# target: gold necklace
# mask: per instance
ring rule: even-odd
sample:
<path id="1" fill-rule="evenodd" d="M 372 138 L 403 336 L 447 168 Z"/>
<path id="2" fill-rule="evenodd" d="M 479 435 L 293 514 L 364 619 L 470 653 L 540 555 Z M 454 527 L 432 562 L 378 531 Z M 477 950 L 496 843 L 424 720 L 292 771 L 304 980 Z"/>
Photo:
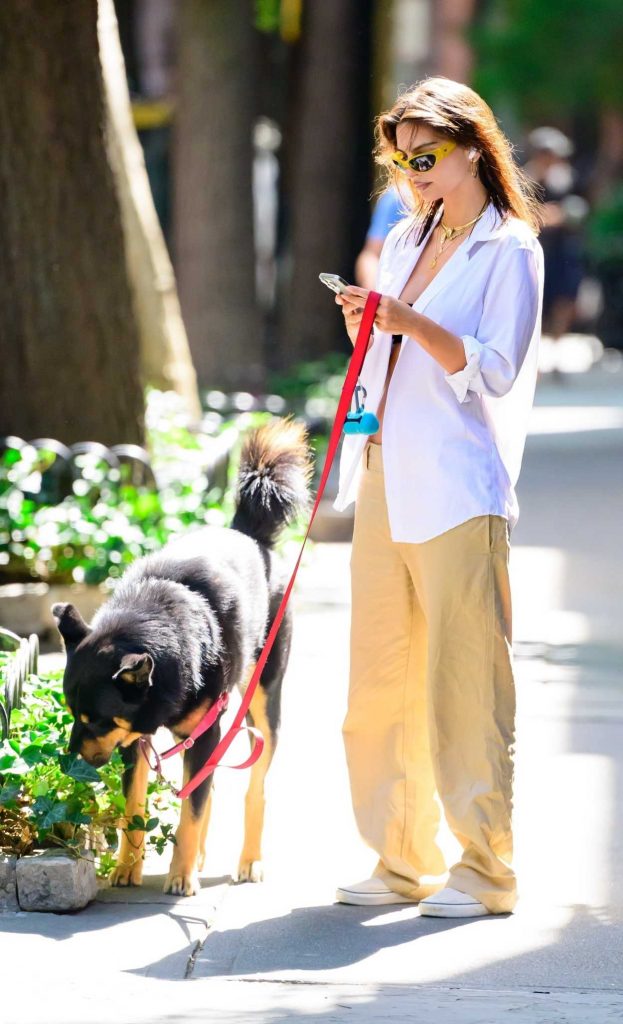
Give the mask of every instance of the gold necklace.
<path id="1" fill-rule="evenodd" d="M 466 230 L 472 226 L 482 217 L 489 202 L 489 197 L 487 197 L 484 204 L 479 213 L 475 218 L 466 224 L 456 227 L 449 227 L 444 224 L 442 219 L 439 223 L 441 230 L 440 243 L 436 254 L 430 266 L 431 270 L 435 267 L 439 258 L 443 251 L 447 242 L 452 241 L 456 238 L 461 236 Z"/>

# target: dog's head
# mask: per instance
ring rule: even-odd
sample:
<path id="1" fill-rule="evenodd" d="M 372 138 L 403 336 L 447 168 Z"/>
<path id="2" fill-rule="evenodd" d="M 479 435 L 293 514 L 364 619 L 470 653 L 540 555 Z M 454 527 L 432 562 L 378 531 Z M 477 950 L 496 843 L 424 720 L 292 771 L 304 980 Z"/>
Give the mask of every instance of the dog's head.
<path id="1" fill-rule="evenodd" d="M 108 635 L 99 635 L 85 622 L 77 609 L 71 604 L 54 604 L 52 611 L 66 648 L 67 662 L 64 678 L 64 693 L 74 720 L 69 746 L 70 752 L 78 753 L 90 764 L 99 767 L 108 762 L 115 748 L 128 746 L 142 734 L 134 726 L 153 684 L 154 661 L 149 653 L 124 650 Z"/>

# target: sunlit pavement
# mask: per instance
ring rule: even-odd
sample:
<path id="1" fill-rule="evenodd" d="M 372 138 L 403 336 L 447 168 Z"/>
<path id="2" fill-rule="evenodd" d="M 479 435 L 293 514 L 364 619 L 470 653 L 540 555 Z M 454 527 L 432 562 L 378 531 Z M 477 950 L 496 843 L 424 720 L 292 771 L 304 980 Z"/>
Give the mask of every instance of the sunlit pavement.
<path id="1" fill-rule="evenodd" d="M 413 1021 L 430 1011 L 439 1022 L 497 1022 L 506 1015 L 518 1023 L 623 1021 L 623 839 L 623 634 L 620 624 L 623 590 L 621 451 L 623 447 L 623 372 L 608 371 L 598 368 L 557 381 L 541 377 L 519 490 L 521 517 L 512 537 L 511 569 L 514 599 L 514 643 L 518 701 L 515 819 L 516 859 L 521 898 L 514 915 L 456 922 L 421 918 L 415 906 L 362 909 L 333 905 L 334 886 L 368 876 L 375 858 L 358 839 L 352 818 L 340 732 L 346 698 L 349 611 L 348 544 L 316 545 L 301 569 L 293 652 L 285 687 L 282 735 L 269 780 L 264 858 L 267 878 L 263 886 L 208 884 L 235 870 L 242 834 L 243 773 L 218 772 L 204 891 L 187 902 L 156 895 L 158 889 L 129 895 L 132 902 L 101 902 L 75 916 L 23 915 L 13 917 L 0 947 L 0 964 L 16 982 L 35 964 L 49 991 L 69 998 L 38 1009 L 31 1002 L 5 1020 L 250 1021 Z M 446 830 L 443 839 L 449 864 L 458 856 L 457 843 Z"/>
<path id="2" fill-rule="evenodd" d="M 621 823 L 623 807 L 623 635 L 618 614 L 623 605 L 623 483 L 620 457 L 623 447 L 623 374 L 598 369 L 554 382 L 541 377 L 519 492 L 521 516 L 512 538 L 511 568 L 514 592 L 514 633 L 518 695 L 515 822 L 516 862 L 521 898 L 514 916 L 457 923 L 422 919 L 414 907 L 368 911 L 336 906 L 327 911 L 336 884 L 367 876 L 375 858 L 360 846 L 350 813 L 340 731 L 345 704 L 348 624 L 348 545 L 318 546 L 304 571 L 298 596 L 298 629 L 286 690 L 283 734 L 270 785 L 266 848 L 267 882 L 262 889 L 235 888 L 229 892 L 213 932 L 195 963 L 194 976 L 239 976 L 367 983 L 393 982 L 512 989 L 623 989 L 623 888 Z M 457 843 L 445 834 L 449 863 L 459 855 Z"/>

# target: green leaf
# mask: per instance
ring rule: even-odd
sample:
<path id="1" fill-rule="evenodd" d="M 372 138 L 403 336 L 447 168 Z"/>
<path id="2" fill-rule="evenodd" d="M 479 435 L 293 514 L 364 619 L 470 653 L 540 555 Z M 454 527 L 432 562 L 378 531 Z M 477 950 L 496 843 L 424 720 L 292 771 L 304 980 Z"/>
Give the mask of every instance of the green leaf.
<path id="1" fill-rule="evenodd" d="M 159 823 L 159 819 L 157 817 L 149 818 L 145 824 L 145 831 L 151 831 L 156 828 Z"/>
<path id="2" fill-rule="evenodd" d="M 101 780 L 99 773 L 96 769 L 77 754 L 63 754 L 58 756 L 58 760 L 62 771 L 70 777 L 78 781 L 85 782 L 100 782 Z"/>
<path id="3" fill-rule="evenodd" d="M 50 828 L 55 824 L 67 820 L 67 802 L 58 802 L 48 797 L 39 797 L 35 802 L 32 809 L 37 819 L 37 828 L 42 829 Z"/>
<path id="4" fill-rule="evenodd" d="M 10 784 L 0 789 L 0 805 L 6 806 L 16 800 L 20 792 L 21 787 L 20 784 Z"/>
<path id="5" fill-rule="evenodd" d="M 22 750 L 22 758 L 31 767 L 37 764 L 43 763 L 49 759 L 50 753 L 50 748 L 53 755 L 56 751 L 55 745 L 31 743 Z"/>
<path id="6" fill-rule="evenodd" d="M 20 757 L 18 756 L 5 755 L 4 757 L 0 757 L 0 774 L 21 776 L 26 774 L 31 771 L 31 766 Z"/>
<path id="7" fill-rule="evenodd" d="M 66 816 L 64 820 L 73 824 L 89 824 L 92 820 L 92 816 L 83 813 L 80 809 L 67 810 Z"/>
<path id="8" fill-rule="evenodd" d="M 118 846 L 118 839 L 117 830 L 113 828 L 105 829 L 105 838 L 108 845 L 111 849 L 116 850 Z"/>

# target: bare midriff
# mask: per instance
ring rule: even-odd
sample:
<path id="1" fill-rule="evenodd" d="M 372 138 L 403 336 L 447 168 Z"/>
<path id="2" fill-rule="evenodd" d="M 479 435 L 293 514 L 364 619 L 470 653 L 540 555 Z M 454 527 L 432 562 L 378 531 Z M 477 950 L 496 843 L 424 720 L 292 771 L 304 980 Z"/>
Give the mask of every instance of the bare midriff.
<path id="1" fill-rule="evenodd" d="M 414 268 L 399 297 L 403 301 L 413 305 L 451 257 L 465 237 L 458 238 L 447 244 L 438 259 L 435 268 L 431 268 L 430 263 L 437 248 L 437 231 L 436 228 L 427 241 L 417 260 Z M 379 421 L 379 430 L 368 438 L 371 443 L 382 444 L 383 418 L 389 386 L 402 346 L 398 344 L 392 344 L 387 372 L 382 397 L 376 414 Z"/>

